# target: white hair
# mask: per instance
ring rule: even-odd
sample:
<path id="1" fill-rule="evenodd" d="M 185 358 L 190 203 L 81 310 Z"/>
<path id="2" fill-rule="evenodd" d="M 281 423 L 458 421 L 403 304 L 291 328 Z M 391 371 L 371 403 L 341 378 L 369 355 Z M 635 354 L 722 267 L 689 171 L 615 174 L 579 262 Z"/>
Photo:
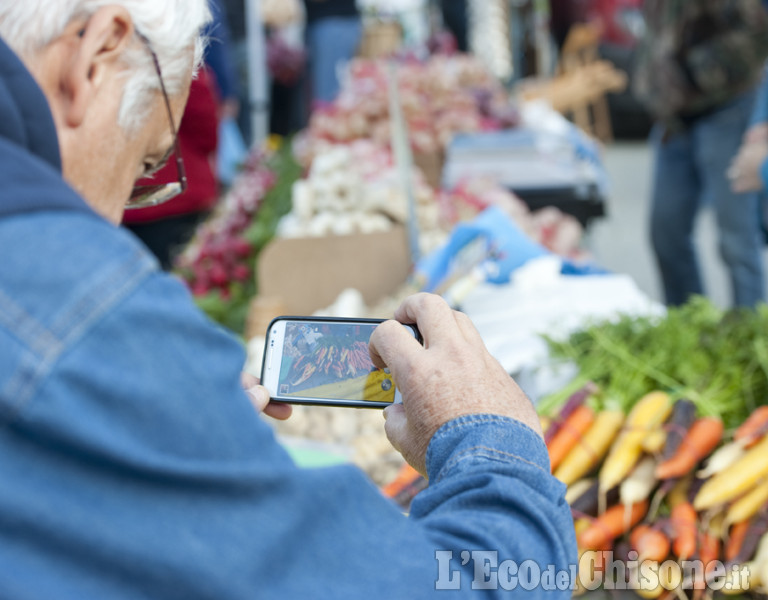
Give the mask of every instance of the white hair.
<path id="1" fill-rule="evenodd" d="M 102 7 L 116 5 L 124 7 L 132 18 L 135 30 L 146 39 L 158 58 L 167 92 L 171 96 L 180 94 L 189 75 L 201 64 L 205 43 L 202 30 L 211 18 L 208 0 L 0 0 L 0 36 L 22 57 L 29 57 L 61 35 L 69 23 L 76 19 L 89 17 Z M 160 89 L 160 85 L 150 53 L 144 44 L 136 43 L 125 51 L 126 73 L 125 89 L 119 113 L 119 124 L 128 132 L 134 131 L 144 120 L 149 105 L 148 92 Z"/>

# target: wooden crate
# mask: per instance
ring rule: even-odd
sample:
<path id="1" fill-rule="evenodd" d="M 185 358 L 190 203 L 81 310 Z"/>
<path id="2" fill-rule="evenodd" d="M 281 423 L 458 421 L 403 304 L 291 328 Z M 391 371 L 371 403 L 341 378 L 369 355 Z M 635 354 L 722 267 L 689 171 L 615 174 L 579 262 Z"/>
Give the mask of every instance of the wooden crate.
<path id="1" fill-rule="evenodd" d="M 391 21 L 379 21 L 365 25 L 363 34 L 358 53 L 361 58 L 380 58 L 390 56 L 401 49 L 403 41 L 403 29 L 399 22 Z"/>

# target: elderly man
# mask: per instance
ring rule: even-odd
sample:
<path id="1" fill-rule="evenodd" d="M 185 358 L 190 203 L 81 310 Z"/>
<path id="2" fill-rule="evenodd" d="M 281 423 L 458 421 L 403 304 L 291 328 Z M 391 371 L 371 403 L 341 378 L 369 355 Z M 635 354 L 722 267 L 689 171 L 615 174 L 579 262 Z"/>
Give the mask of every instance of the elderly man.
<path id="1" fill-rule="evenodd" d="M 184 186 L 132 190 L 133 181 L 160 166 L 171 149 L 201 45 L 199 34 L 208 17 L 205 0 L 3 0 L 0 5 L 0 232 L 3 251 L 0 276 L 0 597 L 23 598 L 418 598 L 456 587 L 469 594 L 473 585 L 499 590 L 537 586 L 538 596 L 553 588 L 570 596 L 567 568 L 575 553 L 571 519 L 561 485 L 552 478 L 534 410 L 519 389 L 485 350 L 473 325 L 434 296 L 420 295 L 405 301 L 395 318 L 418 323 L 427 342 L 422 348 L 392 320 L 378 329 L 370 346 L 375 361 L 391 368 L 405 403 L 387 410 L 385 426 L 392 442 L 431 480 L 405 517 L 354 467 L 299 470 L 276 442 L 269 426 L 252 406 L 268 404 L 262 387 L 253 388 L 253 403 L 240 386 L 242 347 L 197 311 L 182 284 L 161 272 L 153 258 L 130 234 L 116 227 L 126 203 L 163 200 Z M 286 418 L 287 407 L 269 405 L 266 412 Z M 556 571 L 559 577 L 537 579 L 536 572 Z"/>

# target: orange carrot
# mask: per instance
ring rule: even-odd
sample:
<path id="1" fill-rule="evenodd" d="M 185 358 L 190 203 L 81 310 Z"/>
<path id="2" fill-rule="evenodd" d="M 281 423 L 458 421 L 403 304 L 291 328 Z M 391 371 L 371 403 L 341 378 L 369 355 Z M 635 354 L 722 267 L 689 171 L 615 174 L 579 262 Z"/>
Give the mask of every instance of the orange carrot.
<path id="1" fill-rule="evenodd" d="M 695 554 L 697 547 L 697 513 L 690 502 L 684 502 L 677 505 L 673 508 L 670 516 L 671 536 L 673 539 L 673 551 L 675 556 L 683 560 L 690 558 Z"/>
<path id="2" fill-rule="evenodd" d="M 632 532 L 630 536 L 630 545 L 639 555 L 638 561 L 650 560 L 662 563 L 669 554 L 671 543 L 668 536 L 665 533 L 646 524 L 640 524 Z"/>
<path id="3" fill-rule="evenodd" d="M 592 424 L 595 418 L 594 411 L 586 405 L 581 405 L 568 417 L 562 425 L 559 432 L 552 438 L 548 445 L 548 449 L 550 457 L 551 468 L 553 472 L 557 467 L 579 441 Z"/>
<path id="4" fill-rule="evenodd" d="M 720 538 L 711 531 L 706 531 L 701 533 L 699 544 L 699 557 L 704 567 L 704 571 L 705 575 L 709 574 L 717 564 L 716 562 L 720 555 Z"/>
<path id="5" fill-rule="evenodd" d="M 731 562 L 736 559 L 745 540 L 751 524 L 751 520 L 748 519 L 732 525 L 724 551 L 724 556 L 727 562 Z"/>
<path id="6" fill-rule="evenodd" d="M 746 447 L 751 447 L 757 440 L 768 432 L 768 405 L 763 405 L 754 410 L 747 419 L 737 429 L 734 434 L 734 440 L 739 441 L 743 441 Z"/>
<path id="7" fill-rule="evenodd" d="M 412 467 L 406 463 L 402 467 L 394 479 L 382 488 L 384 495 L 392 499 L 422 476 Z"/>
<path id="8" fill-rule="evenodd" d="M 649 502 L 645 500 L 629 507 L 622 504 L 617 504 L 609 508 L 601 515 L 595 519 L 589 528 L 581 532 L 577 539 L 579 548 L 586 550 L 593 550 L 602 549 L 613 540 L 635 526 L 647 513 Z"/>
<path id="9" fill-rule="evenodd" d="M 656 478 L 663 479 L 681 477 L 691 471 L 699 461 L 709 454 L 721 441 L 724 428 L 722 420 L 715 417 L 704 417 L 695 421 L 685 436 L 676 453 L 670 458 L 659 464 L 656 469 Z"/>

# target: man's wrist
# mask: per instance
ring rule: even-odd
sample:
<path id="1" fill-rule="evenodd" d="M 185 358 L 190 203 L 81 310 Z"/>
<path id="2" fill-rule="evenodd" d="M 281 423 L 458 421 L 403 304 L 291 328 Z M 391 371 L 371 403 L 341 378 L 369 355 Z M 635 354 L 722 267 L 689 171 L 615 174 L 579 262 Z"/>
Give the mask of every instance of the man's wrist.
<path id="1" fill-rule="evenodd" d="M 427 449 L 426 466 L 430 482 L 436 483 L 444 478 L 468 468 L 472 468 L 478 462 L 496 461 L 503 463 L 522 461 L 529 465 L 539 468 L 546 474 L 550 474 L 549 458 L 546 447 L 541 437 L 528 426 L 517 420 L 508 417 L 490 414 L 475 414 L 461 416 L 446 423 L 434 434 Z"/>

